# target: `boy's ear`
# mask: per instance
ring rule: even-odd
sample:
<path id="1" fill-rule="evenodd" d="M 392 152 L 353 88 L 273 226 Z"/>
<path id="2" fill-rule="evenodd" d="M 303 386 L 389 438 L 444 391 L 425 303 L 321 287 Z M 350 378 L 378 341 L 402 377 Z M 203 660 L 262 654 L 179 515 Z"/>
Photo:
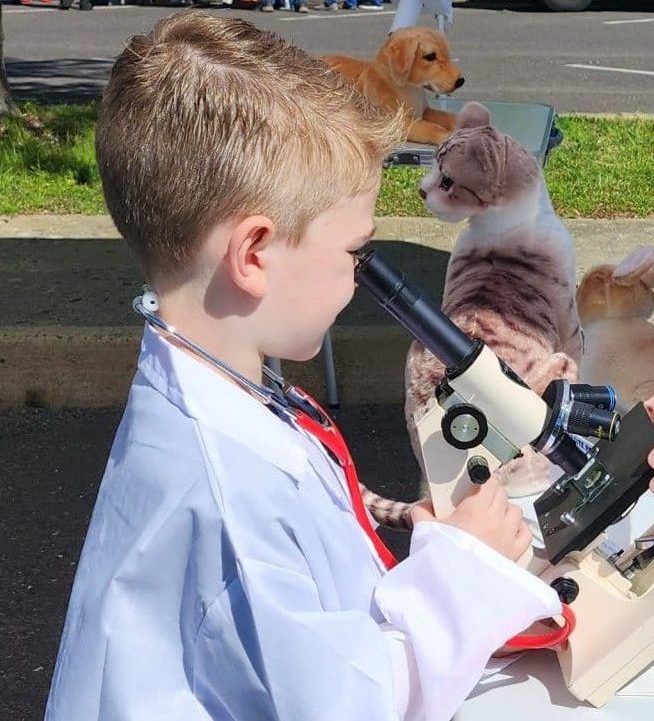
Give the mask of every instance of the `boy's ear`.
<path id="1" fill-rule="evenodd" d="M 235 286 L 252 297 L 259 298 L 265 294 L 267 287 L 264 257 L 264 251 L 270 242 L 274 232 L 274 224 L 268 217 L 260 215 L 246 217 L 234 226 L 230 235 L 227 250 L 225 257 L 227 271 L 230 279 Z"/>

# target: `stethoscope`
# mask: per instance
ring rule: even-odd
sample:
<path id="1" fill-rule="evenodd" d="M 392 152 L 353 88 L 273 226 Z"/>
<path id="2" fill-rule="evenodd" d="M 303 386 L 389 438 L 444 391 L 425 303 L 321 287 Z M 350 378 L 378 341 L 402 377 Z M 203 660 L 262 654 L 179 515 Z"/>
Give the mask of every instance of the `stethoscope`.
<path id="1" fill-rule="evenodd" d="M 145 318 L 148 323 L 174 339 L 186 349 L 220 370 L 247 392 L 282 418 L 294 424 L 319 441 L 343 470 L 355 517 L 372 544 L 380 561 L 386 569 L 392 568 L 398 562 L 373 528 L 361 496 L 359 480 L 352 457 L 346 442 L 333 420 L 320 404 L 301 388 L 292 385 L 264 364 L 262 369 L 264 376 L 271 382 L 272 388 L 256 384 L 172 326 L 158 315 L 159 303 L 157 294 L 148 286 L 144 286 L 142 295 L 136 297 L 133 302 L 133 309 Z"/>
<path id="2" fill-rule="evenodd" d="M 157 293 L 145 285 L 142 294 L 133 300 L 133 309 L 143 316 L 148 323 L 173 338 L 189 351 L 217 368 L 234 381 L 243 389 L 284 419 L 290 421 L 318 440 L 336 461 L 344 473 L 355 517 L 374 548 L 380 561 L 387 570 L 397 565 L 397 560 L 378 535 L 372 525 L 361 496 L 358 477 L 352 457 L 346 442 L 335 423 L 319 403 L 302 389 L 292 385 L 264 364 L 262 373 L 274 386 L 268 387 L 254 383 L 162 319 L 158 314 L 159 304 Z M 574 613 L 563 603 L 563 625 L 553 630 L 540 634 L 521 634 L 508 641 L 505 646 L 513 651 L 554 647 L 564 642 L 575 627 Z"/>
<path id="3" fill-rule="evenodd" d="M 234 381 L 244 390 L 282 417 L 295 421 L 298 412 L 306 413 L 317 422 L 325 423 L 329 417 L 318 411 L 305 392 L 286 382 L 284 378 L 272 371 L 267 365 L 263 365 L 263 374 L 274 386 L 268 387 L 254 383 L 236 370 L 170 325 L 158 315 L 159 303 L 157 293 L 145 285 L 142 294 L 133 299 L 133 309 L 145 318 L 147 322 L 173 338 L 185 348 L 217 368 Z"/>

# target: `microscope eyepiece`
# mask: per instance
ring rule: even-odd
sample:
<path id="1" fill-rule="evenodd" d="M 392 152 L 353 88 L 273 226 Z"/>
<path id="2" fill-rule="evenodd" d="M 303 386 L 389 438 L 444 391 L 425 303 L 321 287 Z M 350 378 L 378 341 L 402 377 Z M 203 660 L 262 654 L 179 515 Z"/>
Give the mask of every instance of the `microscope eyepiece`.
<path id="1" fill-rule="evenodd" d="M 461 368 L 479 353 L 480 346 L 459 329 L 440 309 L 437 305 L 424 296 L 421 290 L 407 279 L 404 274 L 385 261 L 375 249 L 355 254 L 355 281 L 361 286 L 366 288 L 380 305 L 403 325 L 418 340 L 450 369 Z"/>

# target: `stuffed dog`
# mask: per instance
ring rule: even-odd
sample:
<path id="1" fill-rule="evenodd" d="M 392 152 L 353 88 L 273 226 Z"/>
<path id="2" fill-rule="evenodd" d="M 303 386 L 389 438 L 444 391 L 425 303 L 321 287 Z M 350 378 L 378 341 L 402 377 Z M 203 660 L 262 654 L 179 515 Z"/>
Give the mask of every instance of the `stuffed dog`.
<path id="1" fill-rule="evenodd" d="M 468 224 L 459 237 L 448 263 L 442 309 L 467 334 L 481 339 L 540 395 L 555 377 L 575 381 L 581 353 L 581 334 L 575 299 L 575 272 L 574 249 L 570 235 L 553 210 L 540 168 L 534 158 L 514 140 L 490 126 L 488 110 L 477 103 L 467 103 L 458 116 L 458 130 L 437 150 L 433 169 L 421 182 L 421 194 L 431 211 L 442 220 L 453 222 L 468 219 Z M 415 340 L 409 348 L 405 372 L 406 392 L 405 413 L 412 446 L 417 458 L 421 459 L 415 424 L 444 374 L 443 364 Z M 525 449 L 525 456 L 504 465 L 497 473 L 511 497 L 537 493 L 555 480 L 558 471 L 542 456 Z"/>
<path id="2" fill-rule="evenodd" d="M 462 86 L 465 81 L 458 68 L 451 62 L 448 43 L 444 34 L 424 27 L 410 27 L 400 29 L 391 34 L 374 58 L 369 61 L 338 55 L 320 57 L 323 61 L 343 74 L 374 104 L 392 109 L 405 109 L 408 119 L 408 137 L 410 141 L 438 145 L 453 132 L 456 116 L 448 112 L 436 110 L 428 107 L 425 89 L 437 93 L 449 93 Z"/>
<path id="3" fill-rule="evenodd" d="M 654 246 L 644 246 L 633 251 L 617 265 L 603 265 L 590 269 L 583 277 L 577 290 L 577 303 L 584 332 L 585 344 L 580 373 L 582 381 L 591 384 L 612 384 L 616 390 L 619 410 L 626 413 L 634 404 L 654 396 L 654 325 L 647 321 L 654 311 Z"/>

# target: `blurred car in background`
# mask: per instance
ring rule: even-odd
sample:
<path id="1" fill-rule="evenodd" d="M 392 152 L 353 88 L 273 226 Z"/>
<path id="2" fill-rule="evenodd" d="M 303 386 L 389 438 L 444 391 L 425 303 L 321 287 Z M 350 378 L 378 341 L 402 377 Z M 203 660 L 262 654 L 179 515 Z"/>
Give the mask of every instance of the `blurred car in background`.
<path id="1" fill-rule="evenodd" d="M 589 7 L 594 0 L 541 0 L 545 6 L 554 11 L 566 11 L 570 12 L 575 11 L 582 11 Z"/>

